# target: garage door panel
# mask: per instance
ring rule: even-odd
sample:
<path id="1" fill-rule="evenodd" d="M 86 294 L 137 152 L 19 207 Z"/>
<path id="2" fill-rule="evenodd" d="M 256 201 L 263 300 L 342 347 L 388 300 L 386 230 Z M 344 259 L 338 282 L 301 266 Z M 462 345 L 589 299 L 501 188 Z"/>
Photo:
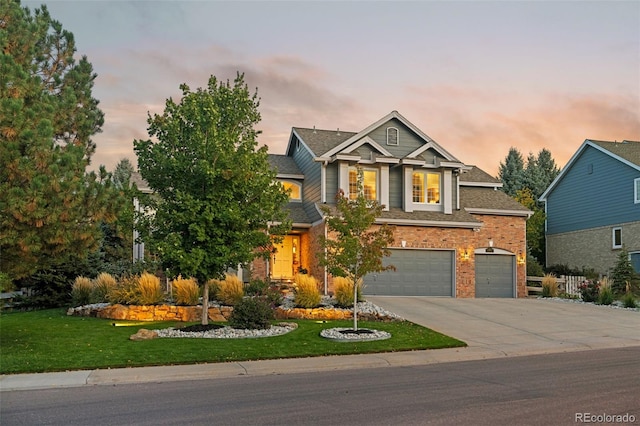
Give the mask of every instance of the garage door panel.
<path id="1" fill-rule="evenodd" d="M 475 259 L 475 265 L 476 283 L 475 287 L 476 293 L 476 297 L 514 297 L 514 260 L 513 256 L 505 255 L 490 255 L 476 254 Z"/>
<path id="2" fill-rule="evenodd" d="M 394 265 L 397 270 L 374 274 L 369 274 L 365 279 L 364 294 L 375 295 L 427 296 L 453 296 L 454 273 L 453 269 L 454 251 L 430 250 L 393 249 L 390 256 L 382 260 L 385 265 Z"/>

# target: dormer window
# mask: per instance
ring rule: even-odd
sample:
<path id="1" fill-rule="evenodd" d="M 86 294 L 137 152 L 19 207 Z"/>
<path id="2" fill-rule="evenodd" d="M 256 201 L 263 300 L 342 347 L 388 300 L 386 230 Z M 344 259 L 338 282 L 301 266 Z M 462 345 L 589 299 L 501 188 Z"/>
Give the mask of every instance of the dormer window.
<path id="1" fill-rule="evenodd" d="M 289 191 L 289 195 L 290 201 L 301 201 L 301 190 L 302 188 L 300 183 L 291 181 L 281 181 L 281 182 L 283 186 L 286 191 Z"/>
<path id="2" fill-rule="evenodd" d="M 422 204 L 439 204 L 440 202 L 441 185 L 440 180 L 440 174 L 436 173 L 421 171 L 414 171 L 412 175 L 412 189 L 413 203 Z"/>
<path id="3" fill-rule="evenodd" d="M 395 146 L 399 145 L 399 131 L 397 128 L 393 127 L 389 127 L 386 129 L 387 145 L 390 145 Z"/>

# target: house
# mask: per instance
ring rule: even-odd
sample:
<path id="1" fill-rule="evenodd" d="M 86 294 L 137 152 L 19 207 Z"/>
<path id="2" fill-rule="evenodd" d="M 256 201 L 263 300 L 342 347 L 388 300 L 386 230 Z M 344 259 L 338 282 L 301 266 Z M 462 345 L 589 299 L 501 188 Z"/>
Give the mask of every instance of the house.
<path id="1" fill-rule="evenodd" d="M 576 268 L 592 268 L 605 275 L 616 264 L 620 251 L 624 247 L 629 251 L 631 261 L 636 271 L 640 271 L 640 142 L 633 141 L 611 142 L 586 139 L 562 171 L 542 195 L 540 200 L 545 202 L 546 220 L 546 265 L 565 265 Z"/>
<path id="2" fill-rule="evenodd" d="M 384 261 L 395 266 L 397 271 L 370 275 L 365 278 L 365 293 L 371 295 L 416 295 L 458 297 L 524 297 L 526 293 L 526 221 L 531 212 L 500 190 L 501 183 L 477 167 L 467 166 L 395 110 L 359 132 L 313 129 L 293 127 L 285 155 L 270 155 L 270 162 L 277 171 L 277 179 L 291 191 L 287 208 L 293 225 L 291 231 L 276 248 L 270 259 L 253 261 L 252 276 L 283 280 L 290 280 L 300 271 L 307 271 L 323 283 L 325 292 L 331 292 L 331 278 L 319 263 L 320 237 L 328 234 L 321 206 L 335 204 L 335 196 L 341 188 L 348 197 L 356 188 L 356 166 L 363 169 L 365 195 L 383 205 L 384 210 L 377 223 L 395 225 L 391 256 Z"/>

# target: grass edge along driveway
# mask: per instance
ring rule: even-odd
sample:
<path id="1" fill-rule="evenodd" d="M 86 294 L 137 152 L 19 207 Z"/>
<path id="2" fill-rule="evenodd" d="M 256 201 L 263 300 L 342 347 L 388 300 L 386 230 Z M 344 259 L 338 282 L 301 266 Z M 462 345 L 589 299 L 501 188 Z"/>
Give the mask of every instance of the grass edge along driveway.
<path id="1" fill-rule="evenodd" d="M 68 316 L 63 308 L 39 311 L 2 313 L 0 317 L 0 374 L 9 374 L 131 367 L 239 361 L 372 353 L 435 349 L 467 346 L 464 342 L 407 321 L 386 323 L 360 321 L 361 328 L 373 328 L 390 332 L 393 336 L 387 340 L 367 342 L 336 342 L 323 338 L 319 334 L 323 328 L 352 327 L 352 320 L 320 322 L 311 320 L 295 320 L 299 328 L 287 334 L 273 337 L 241 339 L 163 338 L 144 341 L 130 341 L 129 337 L 141 328 L 158 329 L 185 325 L 184 323 L 168 322 L 133 323 L 129 326 L 113 326 L 115 320 Z M 125 320 L 117 324 L 127 324 Z"/>

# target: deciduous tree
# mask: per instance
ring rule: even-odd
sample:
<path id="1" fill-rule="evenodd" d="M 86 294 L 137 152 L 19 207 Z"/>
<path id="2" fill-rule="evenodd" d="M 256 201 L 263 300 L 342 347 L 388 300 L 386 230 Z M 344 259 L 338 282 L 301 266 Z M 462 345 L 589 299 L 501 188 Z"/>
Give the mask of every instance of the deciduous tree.
<path id="1" fill-rule="evenodd" d="M 275 181 L 276 173 L 269 165 L 266 146 L 257 147 L 257 132 L 254 128 L 260 120 L 257 92 L 251 95 L 240 73 L 233 82 L 220 82 L 213 76 L 209 79 L 207 87 L 193 91 L 185 84 L 181 85 L 182 97 L 178 103 L 168 98 L 163 115 L 148 116 L 149 135 L 156 140 L 134 140 L 140 173 L 158 197 L 147 201 L 155 210 L 155 214 L 147 217 L 147 226 L 142 229 L 144 239 L 160 257 L 164 267 L 169 269 L 172 275 L 193 276 L 203 285 L 210 278 L 220 278 L 227 270 L 249 262 L 255 258 L 258 252 L 267 253 L 272 241 L 269 233 L 282 234 L 288 225 L 283 207 L 288 200 L 288 193 Z"/>
<path id="2" fill-rule="evenodd" d="M 393 227 L 385 224 L 374 227 L 375 219 L 381 215 L 383 208 L 376 200 L 368 200 L 365 196 L 363 188 L 363 174 L 361 169 L 358 170 L 357 187 L 358 194 L 355 199 L 351 200 L 341 191 L 337 194 L 335 210 L 328 207 L 323 208 L 326 218 L 328 230 L 330 234 L 328 238 L 321 237 L 322 250 L 319 254 L 322 265 L 327 267 L 331 274 L 349 278 L 354 284 L 354 330 L 357 330 L 357 290 L 362 284 L 363 278 L 370 273 L 396 269 L 391 265 L 383 265 L 382 258 L 391 254 L 388 247 L 393 241 Z"/>

